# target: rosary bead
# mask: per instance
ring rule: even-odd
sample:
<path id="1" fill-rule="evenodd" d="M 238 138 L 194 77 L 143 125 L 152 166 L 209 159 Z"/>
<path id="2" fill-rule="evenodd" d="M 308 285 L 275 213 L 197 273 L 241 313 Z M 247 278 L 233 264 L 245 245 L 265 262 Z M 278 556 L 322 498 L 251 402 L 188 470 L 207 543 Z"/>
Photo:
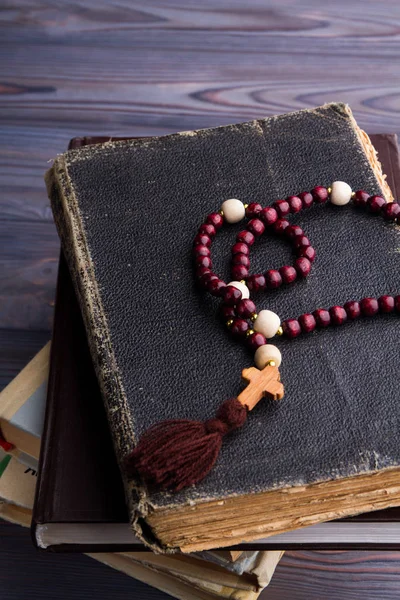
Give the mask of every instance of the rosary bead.
<path id="1" fill-rule="evenodd" d="M 297 235 L 293 240 L 293 245 L 295 249 L 298 249 L 310 246 L 311 245 L 310 241 L 308 237 L 304 235 Z"/>
<path id="2" fill-rule="evenodd" d="M 301 258 L 297 258 L 294 264 L 296 270 L 298 275 L 301 277 L 305 277 L 310 273 L 311 267 L 311 263 L 308 259 L 304 257 L 299 257 Z"/>
<path id="3" fill-rule="evenodd" d="M 252 275 L 247 278 L 247 285 L 249 289 L 253 292 L 257 292 L 266 288 L 266 281 L 264 275 L 262 274 L 254 274 L 256 275 Z"/>
<path id="4" fill-rule="evenodd" d="M 367 297 L 363 299 L 362 299 L 360 303 L 361 312 L 363 316 L 372 316 L 378 313 L 379 307 L 378 302 L 375 298 Z"/>
<path id="5" fill-rule="evenodd" d="M 235 317 L 232 324 L 230 328 L 230 331 L 234 337 L 239 338 L 244 337 L 246 333 L 249 328 L 249 325 L 246 320 Z"/>
<path id="6" fill-rule="evenodd" d="M 248 274 L 248 268 L 243 265 L 239 264 L 236 265 L 233 265 L 232 269 L 231 267 L 231 276 L 236 280 L 241 280 L 247 278 Z"/>
<path id="7" fill-rule="evenodd" d="M 210 257 L 211 253 L 210 249 L 207 246 L 199 244 L 195 246 L 194 247 L 192 252 L 194 257 L 202 256 L 206 256 Z"/>
<path id="8" fill-rule="evenodd" d="M 298 236 L 304 235 L 304 233 L 301 227 L 297 225 L 289 225 L 285 230 L 285 235 L 290 239 L 294 239 Z"/>
<path id="9" fill-rule="evenodd" d="M 300 316 L 298 320 L 301 328 L 302 332 L 307 333 L 309 333 L 313 331 L 316 327 L 316 322 L 315 317 L 311 314 L 309 313 L 305 313 Z"/>
<path id="10" fill-rule="evenodd" d="M 254 332 L 253 334 L 249 336 L 248 341 L 248 346 L 254 351 L 255 351 L 261 346 L 266 345 L 267 341 L 264 335 L 258 332 Z"/>
<path id="11" fill-rule="evenodd" d="M 204 275 L 210 273 L 212 273 L 211 272 L 210 268 L 202 266 L 197 268 L 195 274 L 197 280 L 201 280 Z"/>
<path id="12" fill-rule="evenodd" d="M 273 207 L 276 211 L 279 217 L 280 218 L 284 217 L 290 213 L 290 207 L 289 203 L 285 200 L 278 200 L 273 203 Z"/>
<path id="13" fill-rule="evenodd" d="M 262 206 L 258 203 L 253 203 L 255 202 L 251 203 L 250 203 L 246 209 L 246 216 L 249 218 L 253 218 L 257 216 L 262 210 Z"/>
<path id="14" fill-rule="evenodd" d="M 292 213 L 296 213 L 302 210 L 303 206 L 302 200 L 297 196 L 289 196 L 286 200 L 288 203 L 290 207 L 290 212 Z"/>
<path id="15" fill-rule="evenodd" d="M 266 226 L 270 226 L 274 224 L 277 220 L 278 218 L 278 214 L 274 207 L 267 207 L 262 209 L 258 215 L 259 218 L 263 221 Z"/>
<path id="16" fill-rule="evenodd" d="M 196 235 L 194 239 L 194 246 L 199 245 L 204 245 L 208 247 L 212 246 L 211 245 L 211 239 L 208 235 L 199 233 L 199 234 Z"/>
<path id="17" fill-rule="evenodd" d="M 232 251 L 232 255 L 241 254 L 249 255 L 249 248 L 247 244 L 242 242 L 240 242 L 234 244 L 231 251 Z"/>
<path id="18" fill-rule="evenodd" d="M 224 303 L 222 303 L 220 307 L 220 313 L 221 319 L 225 322 L 230 319 L 232 319 L 237 316 L 236 315 L 235 307 L 231 305 L 228 305 Z"/>
<path id="19" fill-rule="evenodd" d="M 359 207 L 366 207 L 370 196 L 368 193 L 362 190 L 359 190 L 354 193 L 353 202 L 354 206 Z"/>
<path id="20" fill-rule="evenodd" d="M 329 309 L 329 313 L 331 318 L 331 323 L 335 325 L 340 325 L 344 323 L 347 319 L 347 315 L 345 310 L 342 306 L 335 305 Z"/>
<path id="21" fill-rule="evenodd" d="M 313 203 L 313 197 L 311 193 L 309 192 L 301 192 L 298 197 L 301 199 L 302 203 L 303 209 L 306 209 L 311 207 Z"/>
<path id="22" fill-rule="evenodd" d="M 375 196 L 371 196 L 368 200 L 368 207 L 370 212 L 375 214 L 380 212 L 383 206 L 385 206 L 386 202 L 386 201 L 383 197 L 378 195 L 373 195 Z"/>
<path id="23" fill-rule="evenodd" d="M 206 223 L 214 226 L 216 230 L 218 230 L 222 227 L 224 223 L 224 219 L 222 215 L 220 213 L 214 212 L 210 214 L 209 214 L 206 219 Z"/>
<path id="24" fill-rule="evenodd" d="M 237 253 L 239 254 L 235 254 L 232 258 L 232 264 L 235 265 L 242 265 L 249 269 L 250 265 L 250 261 L 248 255 L 241 253 Z"/>
<path id="25" fill-rule="evenodd" d="M 400 312 L 400 295 L 398 295 L 394 297 L 395 307 L 396 310 L 399 314 Z"/>
<path id="26" fill-rule="evenodd" d="M 201 225 L 198 232 L 200 234 L 204 234 L 211 238 L 215 236 L 216 234 L 216 230 L 214 226 L 208 223 L 205 223 Z"/>
<path id="27" fill-rule="evenodd" d="M 346 182 L 340 181 L 334 181 L 331 186 L 331 192 L 330 197 L 331 203 L 338 206 L 342 206 L 347 204 L 350 202 L 352 195 L 352 190 L 350 186 Z"/>
<path id="28" fill-rule="evenodd" d="M 251 232 L 255 237 L 259 237 L 263 234 L 265 230 L 265 226 L 263 222 L 259 219 L 258 218 L 254 218 L 249 221 L 247 225 L 247 230 Z"/>
<path id="29" fill-rule="evenodd" d="M 383 206 L 381 210 L 381 213 L 384 219 L 389 221 L 393 221 L 397 219 L 400 215 L 400 205 L 396 202 L 390 202 Z"/>
<path id="30" fill-rule="evenodd" d="M 271 269 L 265 272 L 266 287 L 269 289 L 275 289 L 281 286 L 282 284 L 282 279 L 281 275 L 278 270 Z"/>
<path id="31" fill-rule="evenodd" d="M 315 202 L 320 203 L 325 203 L 328 198 L 328 189 L 322 186 L 315 186 L 311 191 L 311 193 Z"/>
<path id="32" fill-rule="evenodd" d="M 273 228 L 274 232 L 278 234 L 283 234 L 283 233 L 290 224 L 286 219 L 279 219 L 274 223 Z"/>
<path id="33" fill-rule="evenodd" d="M 197 267 L 202 267 L 211 268 L 212 264 L 211 258 L 208 256 L 200 256 L 202 255 L 195 257 L 195 263 Z"/>
<path id="34" fill-rule="evenodd" d="M 248 246 L 252 246 L 253 245 L 255 240 L 255 237 L 250 231 L 244 230 L 240 232 L 239 232 L 236 238 L 236 242 L 239 243 L 244 243 Z"/>
<path id="35" fill-rule="evenodd" d="M 242 291 L 235 286 L 227 284 L 229 285 L 224 289 L 223 300 L 224 304 L 228 305 L 229 306 L 233 306 L 237 304 L 242 298 Z"/>
<path id="36" fill-rule="evenodd" d="M 263 334 L 267 339 L 275 336 L 280 326 L 281 322 L 279 316 L 274 312 L 266 309 L 259 312 L 256 320 L 254 321 L 253 328 L 256 331 Z"/>
<path id="37" fill-rule="evenodd" d="M 282 266 L 279 270 L 280 273 L 282 278 L 283 283 L 288 284 L 292 283 L 293 282 L 297 279 L 297 273 L 296 269 L 292 266 L 286 265 L 288 266 Z"/>
<path id="38" fill-rule="evenodd" d="M 330 325 L 331 319 L 329 311 L 328 311 L 324 309 L 318 309 L 313 312 L 313 316 L 315 317 L 316 323 L 318 327 L 326 327 Z"/>
<path id="39" fill-rule="evenodd" d="M 378 299 L 378 303 L 380 311 L 380 312 L 385 313 L 389 313 L 393 311 L 395 307 L 395 301 L 393 296 L 388 295 L 384 295 L 379 298 Z"/>
<path id="40" fill-rule="evenodd" d="M 236 307 L 236 313 L 239 317 L 247 319 L 251 317 L 255 312 L 256 314 L 256 308 L 255 304 L 252 300 L 248 299 L 244 299 L 239 301 Z"/>
<path id="41" fill-rule="evenodd" d="M 299 321 L 296 319 L 288 319 L 284 321 L 283 320 L 282 326 L 284 334 L 290 339 L 297 337 L 301 334 L 301 329 Z"/>
<path id="42" fill-rule="evenodd" d="M 259 346 L 256 351 L 254 356 L 256 367 L 260 370 L 264 369 L 270 361 L 274 361 L 276 366 L 279 367 L 281 363 L 282 359 L 281 353 L 277 347 L 273 345 L 269 344 L 264 344 L 266 345 Z"/>
<path id="43" fill-rule="evenodd" d="M 225 282 L 224 282 L 217 277 L 217 279 L 209 280 L 206 284 L 206 289 L 214 296 L 221 297 L 224 293 L 224 289 L 225 291 L 226 286 Z"/>
<path id="44" fill-rule="evenodd" d="M 245 209 L 244 205 L 240 200 L 236 199 L 228 199 L 223 202 L 221 206 L 221 211 L 222 209 L 224 215 L 224 219 L 229 223 L 234 224 L 232 223 L 237 223 L 242 220 L 245 216 Z"/>
<path id="45" fill-rule="evenodd" d="M 227 284 L 229 287 L 233 287 L 237 289 L 241 292 L 241 299 L 248 299 L 250 294 L 249 295 L 249 290 L 245 283 L 240 282 L 242 281 L 238 281 L 234 280 L 236 281 L 232 281 Z"/>
<path id="46" fill-rule="evenodd" d="M 348 318 L 352 320 L 358 318 L 361 314 L 361 310 L 359 302 L 355 301 L 349 301 L 344 304 L 344 308 L 346 312 Z"/>
<path id="47" fill-rule="evenodd" d="M 300 248 L 297 252 L 297 256 L 307 258 L 311 263 L 314 262 L 316 253 L 313 247 L 311 246 L 307 246 L 309 247 L 304 247 Z"/>

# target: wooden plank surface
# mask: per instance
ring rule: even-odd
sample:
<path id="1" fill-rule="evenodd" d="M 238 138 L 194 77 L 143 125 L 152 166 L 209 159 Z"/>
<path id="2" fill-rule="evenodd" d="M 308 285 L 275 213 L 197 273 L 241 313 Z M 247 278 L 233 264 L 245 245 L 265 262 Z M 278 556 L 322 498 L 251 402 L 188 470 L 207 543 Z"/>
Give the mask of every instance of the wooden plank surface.
<path id="1" fill-rule="evenodd" d="M 0 384 L 3 387 L 44 344 L 50 335 L 59 245 L 43 183 L 43 174 L 53 156 L 65 149 L 70 138 L 79 135 L 152 135 L 225 124 L 311 106 L 334 100 L 350 102 L 359 124 L 369 132 L 400 132 L 400 4 L 395 0 L 370 3 L 358 0 L 323 3 L 315 0 L 274 3 L 267 0 L 175 0 L 128 1 L 78 0 L 73 3 L 30 0 L 4 0 L 0 14 Z M 162 598 L 166 596 L 81 556 L 55 556 L 35 553 L 26 531 L 3 523 L 0 527 L 0 588 L 5 598 L 114 598 Z M 269 589 L 262 596 L 271 599 L 306 599 L 400 598 L 400 553 L 333 553 L 290 552 L 284 557 Z"/>

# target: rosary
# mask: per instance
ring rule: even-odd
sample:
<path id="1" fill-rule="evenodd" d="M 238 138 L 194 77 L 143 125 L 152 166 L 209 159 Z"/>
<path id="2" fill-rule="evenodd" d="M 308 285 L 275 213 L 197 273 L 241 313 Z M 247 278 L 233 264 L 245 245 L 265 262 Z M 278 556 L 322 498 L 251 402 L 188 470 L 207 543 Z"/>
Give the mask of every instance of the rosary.
<path id="1" fill-rule="evenodd" d="M 394 202 L 388 203 L 379 195 L 371 196 L 363 190 L 353 192 L 347 183 L 335 180 L 329 188 L 317 186 L 313 190 L 275 202 L 264 209 L 259 203 L 243 204 L 238 198 L 223 201 L 220 211 L 209 214 L 194 239 L 193 252 L 196 280 L 201 288 L 222 300 L 219 314 L 236 340 L 245 342 L 254 353 L 255 367 L 242 369 L 242 379 L 248 384 L 239 395 L 223 402 L 217 411 L 215 418 L 202 422 L 180 419 L 166 421 L 153 425 L 143 435 L 124 464 L 129 475 L 138 476 L 151 487 L 160 490 L 177 491 L 201 481 L 212 468 L 218 456 L 224 436 L 239 428 L 245 423 L 248 413 L 265 396 L 278 401 L 285 395 L 279 371 L 282 358 L 280 349 L 267 341 L 276 336 L 284 336 L 291 339 L 331 325 L 337 326 L 361 316 L 371 317 L 379 313 L 400 312 L 400 296 L 383 295 L 377 299 L 370 297 L 346 302 L 343 307 L 336 305 L 328 309 L 317 308 L 313 313 L 304 313 L 297 318 L 288 318 L 282 322 L 277 314 L 267 309 L 257 312 L 256 305 L 250 298 L 250 293 L 294 283 L 297 279 L 307 277 L 317 254 L 300 226 L 289 224 L 287 216 L 309 208 L 315 203 L 321 204 L 329 200 L 334 205 L 343 206 L 352 201 L 354 206 L 366 209 L 373 215 L 380 215 L 386 220 L 400 224 L 400 204 Z M 259 274 L 249 275 L 250 249 L 263 232 L 272 232 L 288 241 L 293 247 L 295 258 L 293 265 L 288 265 Z M 240 223 L 245 217 L 249 219 L 244 230 L 238 233 L 232 249 L 231 275 L 233 280 L 227 284 L 212 271 L 211 245 L 218 231 L 226 224 Z"/>

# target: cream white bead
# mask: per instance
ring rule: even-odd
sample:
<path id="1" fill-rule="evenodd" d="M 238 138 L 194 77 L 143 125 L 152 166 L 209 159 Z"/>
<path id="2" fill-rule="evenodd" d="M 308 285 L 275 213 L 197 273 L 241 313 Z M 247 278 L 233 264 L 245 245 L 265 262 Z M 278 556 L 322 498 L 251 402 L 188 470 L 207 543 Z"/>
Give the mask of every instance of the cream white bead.
<path id="1" fill-rule="evenodd" d="M 281 363 L 282 359 L 281 353 L 277 347 L 273 345 L 269 344 L 264 344 L 266 345 L 259 346 L 256 351 L 254 357 L 255 363 L 257 368 L 261 370 L 266 366 L 269 361 L 274 361 L 276 366 L 279 367 Z"/>
<path id="2" fill-rule="evenodd" d="M 257 319 L 254 321 L 253 328 L 254 330 L 263 334 L 267 338 L 271 338 L 276 334 L 279 327 L 280 327 L 281 321 L 279 317 L 275 312 L 266 309 L 259 311 Z"/>
<path id="3" fill-rule="evenodd" d="M 351 187 L 347 183 L 340 181 L 336 181 L 331 184 L 331 190 L 330 199 L 332 204 L 339 206 L 345 205 L 349 203 L 351 199 L 352 191 Z"/>
<path id="4" fill-rule="evenodd" d="M 229 223 L 237 223 L 242 220 L 245 216 L 245 209 L 244 205 L 240 200 L 236 199 L 228 199 L 223 202 L 221 208 L 223 212 L 225 220 Z"/>
<path id="5" fill-rule="evenodd" d="M 226 285 L 235 287 L 241 291 L 242 295 L 242 299 L 248 299 L 250 296 L 250 292 L 247 286 L 241 282 L 237 281 L 231 281 Z"/>

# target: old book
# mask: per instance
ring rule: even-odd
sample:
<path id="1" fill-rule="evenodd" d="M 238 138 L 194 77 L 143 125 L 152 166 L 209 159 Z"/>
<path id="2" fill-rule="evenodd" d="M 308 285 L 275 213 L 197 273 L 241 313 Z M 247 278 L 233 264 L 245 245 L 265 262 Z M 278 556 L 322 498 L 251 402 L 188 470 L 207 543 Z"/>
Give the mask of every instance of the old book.
<path id="1" fill-rule="evenodd" d="M 346 105 L 333 105 L 239 125 L 151 139 L 112 143 L 79 149 L 58 157 L 46 180 L 63 245 L 76 286 L 118 456 L 121 463 L 139 435 L 156 421 L 181 416 L 204 420 L 213 414 L 221 399 L 232 396 L 241 366 L 252 360 L 245 350 L 230 340 L 214 318 L 214 304 L 194 289 L 190 264 L 191 239 L 203 217 L 226 197 L 237 196 L 246 201 L 257 199 L 268 205 L 272 200 L 340 178 L 356 189 L 360 188 L 392 198 L 368 138 L 361 133 Z M 152 492 L 139 482 L 124 478 L 133 527 L 139 537 L 154 548 L 192 551 L 259 538 L 344 515 L 394 505 L 398 502 L 396 429 L 392 415 L 396 408 L 396 386 L 386 374 L 396 372 L 394 352 L 399 328 L 398 319 L 382 315 L 381 319 L 322 332 L 282 346 L 286 358 L 282 371 L 288 397 L 277 410 L 267 402 L 257 409 L 256 416 L 224 445 L 215 469 L 197 486 L 174 495 Z M 352 296 L 397 293 L 397 230 L 354 210 L 335 211 L 333 206 L 292 218 L 302 223 L 319 250 L 319 260 L 309 281 L 269 295 L 268 306 L 284 317 L 345 301 Z M 283 250 L 278 244 L 268 244 L 268 265 L 257 256 L 255 268 L 282 264 Z M 221 241 L 219 273 L 229 252 L 230 242 L 226 237 Z M 379 350 L 372 362 L 371 345 Z M 381 345 L 382 331 L 387 344 Z"/>

